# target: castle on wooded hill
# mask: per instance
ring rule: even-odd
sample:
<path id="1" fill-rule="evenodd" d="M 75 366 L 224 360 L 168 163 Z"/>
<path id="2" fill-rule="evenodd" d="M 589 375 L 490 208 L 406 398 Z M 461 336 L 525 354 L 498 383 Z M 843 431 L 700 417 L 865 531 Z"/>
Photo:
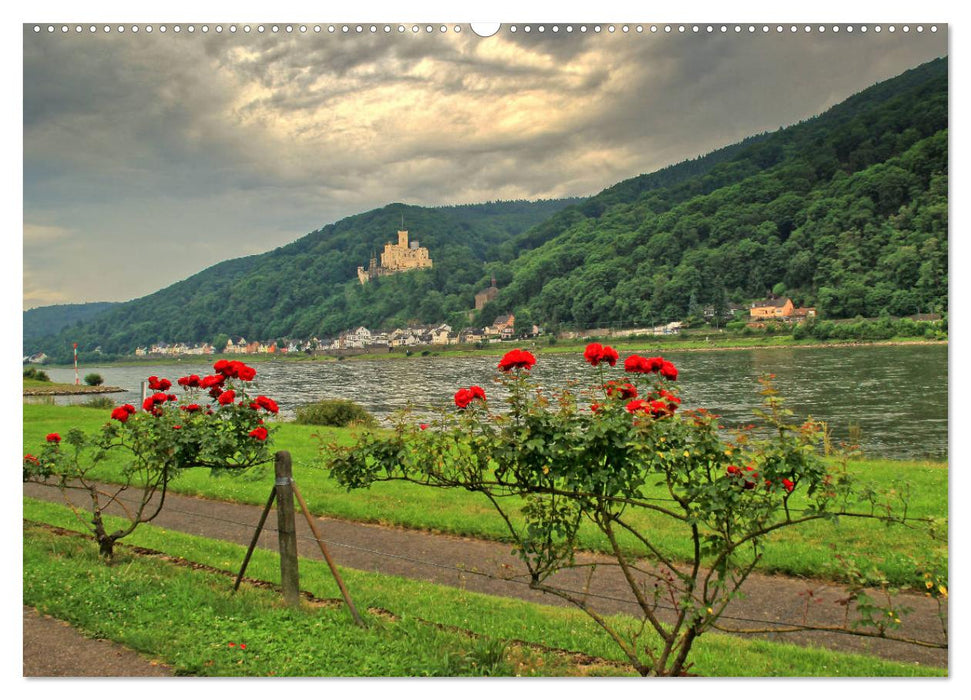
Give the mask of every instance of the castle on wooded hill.
<path id="1" fill-rule="evenodd" d="M 357 268 L 358 277 L 362 285 L 380 276 L 390 275 L 415 269 L 432 268 L 434 263 L 429 256 L 428 248 L 420 247 L 417 240 L 409 242 L 409 234 L 407 230 L 398 230 L 398 243 L 387 242 L 381 255 L 381 265 L 377 265 L 376 257 L 372 255 L 367 270 L 362 265 Z"/>

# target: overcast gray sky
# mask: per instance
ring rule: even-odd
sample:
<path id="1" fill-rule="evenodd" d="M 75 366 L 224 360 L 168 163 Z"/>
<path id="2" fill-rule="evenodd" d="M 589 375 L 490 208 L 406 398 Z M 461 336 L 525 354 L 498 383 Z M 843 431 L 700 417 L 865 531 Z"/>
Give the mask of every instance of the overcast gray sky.
<path id="1" fill-rule="evenodd" d="M 188 32 L 99 32 L 38 33 L 24 25 L 24 290 L 23 307 L 90 301 L 122 301 L 149 294 L 224 259 L 267 251 L 341 218 L 392 202 L 426 205 L 590 195 L 613 183 L 815 115 L 874 83 L 947 53 L 947 30 L 915 32 L 834 31 L 762 32 L 690 32 L 605 32 L 530 31 L 476 38 L 464 24 L 461 32 L 382 32 L 314 32 L 272 35 Z"/>

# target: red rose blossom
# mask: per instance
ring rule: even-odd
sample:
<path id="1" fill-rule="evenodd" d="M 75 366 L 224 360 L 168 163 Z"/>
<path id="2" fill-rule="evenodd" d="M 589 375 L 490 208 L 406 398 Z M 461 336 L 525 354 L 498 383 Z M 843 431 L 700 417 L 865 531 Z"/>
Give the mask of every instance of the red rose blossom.
<path id="1" fill-rule="evenodd" d="M 62 439 L 58 433 L 51 433 L 46 436 L 46 441 L 49 443 L 59 443 Z"/>
<path id="2" fill-rule="evenodd" d="M 160 379 L 153 375 L 148 378 L 148 388 L 154 391 L 167 391 L 171 386 L 171 382 L 167 379 L 164 378 Z"/>
<path id="3" fill-rule="evenodd" d="M 536 358 L 532 353 L 520 349 L 516 349 L 506 353 L 500 361 L 497 368 L 505 373 L 515 368 L 521 368 L 529 370 L 536 364 Z"/>
<path id="4" fill-rule="evenodd" d="M 249 436 L 254 438 L 260 441 L 265 441 L 268 436 L 268 430 L 264 427 L 260 426 L 249 432 Z"/>
<path id="5" fill-rule="evenodd" d="M 272 399 L 266 396 L 260 395 L 250 404 L 251 408 L 262 408 L 267 411 L 274 414 L 278 413 L 279 409 L 277 403 Z"/>
<path id="6" fill-rule="evenodd" d="M 584 355 L 585 360 L 593 366 L 598 366 L 601 362 L 605 362 L 611 366 L 615 366 L 619 356 L 616 350 L 608 346 L 604 346 L 598 343 L 591 343 L 585 348 Z"/>
<path id="7" fill-rule="evenodd" d="M 193 374 L 186 376 L 182 377 L 177 380 L 177 383 L 185 388 L 196 388 L 200 386 L 201 378 L 197 375 Z"/>
<path id="8" fill-rule="evenodd" d="M 670 404 L 664 401 L 658 400 L 650 400 L 650 409 L 652 414 L 656 417 L 661 417 L 674 414 L 674 409 L 672 406 L 676 408 L 676 404 Z"/>
<path id="9" fill-rule="evenodd" d="M 647 412 L 651 410 L 650 402 L 642 399 L 636 399 L 626 404 L 626 410 L 630 413 L 635 413 L 639 411 L 643 411 Z"/>
<path id="10" fill-rule="evenodd" d="M 467 388 L 461 388 L 455 393 L 454 398 L 455 405 L 461 409 L 465 409 L 472 401 L 477 399 L 483 401 L 487 399 L 483 388 L 479 386 L 474 385 Z"/>
<path id="11" fill-rule="evenodd" d="M 123 407 L 116 407 L 111 413 L 111 419 L 117 420 L 123 423 L 127 421 L 127 420 L 131 414 Z"/>
<path id="12" fill-rule="evenodd" d="M 599 343 L 589 343 L 587 346 L 583 354 L 585 360 L 593 366 L 597 366 L 600 361 L 602 350 L 602 345 Z"/>
<path id="13" fill-rule="evenodd" d="M 786 491 L 791 493 L 794 488 L 794 482 L 788 479 L 782 479 L 782 484 Z"/>
<path id="14" fill-rule="evenodd" d="M 225 382 L 225 377 L 219 374 L 207 376 L 199 381 L 200 388 L 209 389 L 213 387 L 220 386 Z"/>
<path id="15" fill-rule="evenodd" d="M 218 397 L 218 403 L 221 405 L 225 405 L 232 404 L 235 399 L 235 391 L 231 389 L 221 393 Z"/>
<path id="16" fill-rule="evenodd" d="M 428 429 L 429 425 L 426 423 L 421 423 L 419 426 L 420 430 L 424 430 Z"/>
<path id="17" fill-rule="evenodd" d="M 456 406 L 460 409 L 466 409 L 474 397 L 471 391 L 466 388 L 460 388 L 454 395 L 453 399 Z"/>
<path id="18" fill-rule="evenodd" d="M 216 372 L 226 378 L 238 378 L 244 381 L 250 381 L 256 376 L 256 370 L 239 361 L 222 359 L 216 362 L 213 367 Z"/>
<path id="19" fill-rule="evenodd" d="M 635 354 L 636 355 L 631 355 L 625 359 L 624 366 L 625 371 L 629 373 L 649 373 L 650 371 L 646 358 Z"/>
<path id="20" fill-rule="evenodd" d="M 39 459 L 35 456 L 29 453 L 24 455 L 24 461 L 29 462 L 35 465 L 39 465 L 40 463 Z"/>
<path id="21" fill-rule="evenodd" d="M 664 360 L 659 370 L 661 376 L 672 381 L 677 379 L 678 372 L 675 366 L 671 362 Z"/>
<path id="22" fill-rule="evenodd" d="M 201 410 L 201 406 L 198 404 L 192 403 L 194 404 L 190 404 L 179 407 L 182 410 L 189 413 L 196 412 Z"/>

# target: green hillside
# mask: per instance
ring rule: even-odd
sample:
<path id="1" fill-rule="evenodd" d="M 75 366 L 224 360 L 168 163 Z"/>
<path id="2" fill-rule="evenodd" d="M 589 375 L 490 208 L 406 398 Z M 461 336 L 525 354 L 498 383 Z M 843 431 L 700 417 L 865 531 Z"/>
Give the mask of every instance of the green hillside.
<path id="1" fill-rule="evenodd" d="M 158 342 L 210 342 L 220 336 L 231 335 L 258 339 L 327 336 L 355 324 L 404 323 L 410 321 L 440 322 L 446 315 L 471 309 L 478 282 L 485 277 L 484 262 L 498 258 L 503 245 L 578 199 L 563 199 L 532 202 L 518 201 L 431 208 L 392 204 L 327 225 L 288 245 L 260 255 L 224 261 L 158 292 L 117 306 L 91 321 L 54 336 L 25 344 L 25 352 L 43 350 L 55 358 L 62 358 L 75 341 L 83 352 L 100 346 L 104 354 L 131 353 L 136 347 Z M 435 268 L 379 280 L 362 290 L 355 271 L 395 237 L 402 223 L 421 244 L 430 249 Z"/>
<path id="2" fill-rule="evenodd" d="M 797 305 L 815 305 L 826 318 L 906 314 L 947 310 L 947 60 L 939 59 L 864 91 L 818 117 L 774 133 L 704 174 L 668 187 L 645 191 L 632 201 L 610 201 L 610 189 L 583 204 L 586 209 L 599 209 L 597 216 L 567 222 L 542 245 L 518 257 L 510 266 L 511 282 L 501 293 L 489 313 L 519 310 L 545 322 L 578 327 L 629 326 L 679 319 L 707 304 L 718 306 L 760 298 L 775 289 L 791 296 Z"/>
<path id="3" fill-rule="evenodd" d="M 93 302 L 80 304 L 61 304 L 34 308 L 23 312 L 22 320 L 23 326 L 23 338 L 25 346 L 47 336 L 55 334 L 80 322 L 87 321 L 117 304 L 110 302 Z"/>
<path id="4" fill-rule="evenodd" d="M 496 276 L 501 294 L 475 320 L 486 323 L 503 311 L 558 327 L 636 326 L 684 318 L 710 304 L 746 303 L 773 290 L 790 295 L 797 305 L 815 305 L 825 318 L 846 318 L 947 310 L 948 62 L 938 59 L 859 93 L 821 115 L 770 134 L 760 134 L 707 155 L 618 183 L 589 199 L 491 203 L 432 208 L 393 204 L 330 224 L 270 253 L 223 262 L 154 294 L 118 306 L 62 335 L 27 346 L 57 357 L 76 339 L 84 351 L 100 345 L 106 353 L 131 353 L 136 346 L 162 341 L 208 342 L 229 334 L 256 339 L 327 337 L 358 325 L 386 329 L 414 322 L 466 325 L 474 294 Z M 395 235 L 403 220 L 412 237 L 429 249 L 435 268 L 382 278 L 361 287 L 355 271 Z"/>

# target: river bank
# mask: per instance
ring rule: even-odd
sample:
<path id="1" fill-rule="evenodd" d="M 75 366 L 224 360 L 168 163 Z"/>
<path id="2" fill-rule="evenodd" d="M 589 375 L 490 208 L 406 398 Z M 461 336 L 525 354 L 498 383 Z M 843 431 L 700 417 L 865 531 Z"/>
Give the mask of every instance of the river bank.
<path id="1" fill-rule="evenodd" d="M 715 340 L 683 339 L 661 339 L 589 338 L 580 340 L 562 341 L 552 344 L 532 340 L 504 341 L 482 347 L 433 345 L 385 351 L 351 350 L 305 354 L 249 354 L 241 356 L 247 363 L 280 362 L 308 363 L 346 361 L 410 359 L 424 358 L 499 357 L 514 348 L 526 349 L 538 355 L 581 353 L 590 342 L 603 342 L 622 352 L 698 352 L 788 349 L 858 348 L 941 345 L 948 346 L 949 340 L 932 340 L 912 338 L 896 338 L 887 340 L 823 341 L 793 340 L 790 335 L 766 338 L 723 338 Z M 88 364 L 102 366 L 135 367 L 149 365 L 178 365 L 184 362 L 210 362 L 223 358 L 236 358 L 240 356 L 215 353 L 207 356 L 194 355 L 173 357 L 157 356 L 139 358 L 109 359 L 100 358 Z M 74 365 L 52 363 L 44 366 L 55 368 L 68 368 Z"/>
<path id="2" fill-rule="evenodd" d="M 128 390 L 119 387 L 111 386 L 97 386 L 79 385 L 60 383 L 45 383 L 32 383 L 31 387 L 25 383 L 23 390 L 23 396 L 56 396 L 123 393 Z"/>

